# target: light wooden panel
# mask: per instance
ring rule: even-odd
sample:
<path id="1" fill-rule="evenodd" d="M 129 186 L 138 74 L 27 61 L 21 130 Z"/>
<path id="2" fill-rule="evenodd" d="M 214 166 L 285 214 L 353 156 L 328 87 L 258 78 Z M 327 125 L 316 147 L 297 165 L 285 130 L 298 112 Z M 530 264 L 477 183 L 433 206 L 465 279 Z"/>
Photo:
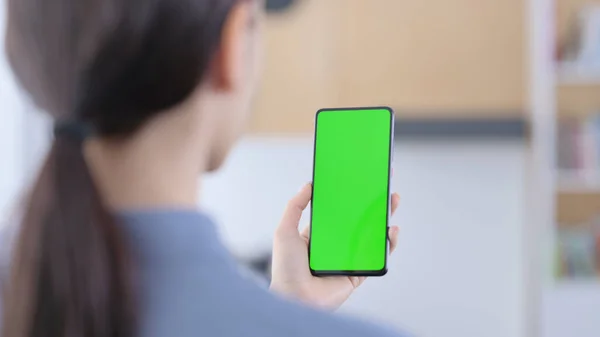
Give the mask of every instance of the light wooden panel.
<path id="1" fill-rule="evenodd" d="M 379 102 L 401 107 L 413 108 L 420 113 L 427 111 L 434 113 L 467 110 L 481 112 L 485 110 L 518 110 L 524 106 L 524 2 L 520 0 L 487 1 L 475 0 L 370 0 L 347 0 L 344 43 L 343 48 L 345 70 L 342 74 L 342 103 L 359 105 Z"/>
<path id="2" fill-rule="evenodd" d="M 488 117 L 508 117 L 499 115 L 498 111 L 522 111 L 525 105 L 525 85 L 524 14 L 525 2 L 520 0 L 484 1 L 478 0 L 302 0 L 293 11 L 282 16 L 268 17 L 267 38 L 267 51 L 268 57 L 263 90 L 258 102 L 252 128 L 253 132 L 308 132 L 312 129 L 313 115 L 318 108 L 336 106 L 375 105 L 388 105 L 402 109 L 402 117 L 445 118 L 480 117 L 488 111 Z"/>
<path id="3" fill-rule="evenodd" d="M 312 130 L 314 112 L 323 107 L 335 106 L 337 95 L 337 81 L 336 77 L 338 73 L 336 60 L 339 37 L 339 26 L 334 15 L 339 8 L 340 0 L 302 0 L 288 13 L 269 16 L 267 22 L 265 43 L 267 52 L 262 90 L 257 102 L 251 129 L 255 132 L 295 132 Z"/>

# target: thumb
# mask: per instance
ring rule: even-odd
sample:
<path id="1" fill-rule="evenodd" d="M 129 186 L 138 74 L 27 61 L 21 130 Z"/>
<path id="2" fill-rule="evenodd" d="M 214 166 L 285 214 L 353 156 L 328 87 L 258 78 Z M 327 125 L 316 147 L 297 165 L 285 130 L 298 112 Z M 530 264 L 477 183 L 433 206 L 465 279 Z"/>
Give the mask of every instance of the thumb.
<path id="1" fill-rule="evenodd" d="M 302 187 L 300 191 L 289 201 L 285 210 L 282 220 L 278 229 L 278 232 L 282 233 L 286 233 L 292 231 L 297 235 L 298 233 L 298 227 L 302 214 L 304 210 L 307 206 L 311 199 L 312 195 L 312 184 L 308 183 Z"/>

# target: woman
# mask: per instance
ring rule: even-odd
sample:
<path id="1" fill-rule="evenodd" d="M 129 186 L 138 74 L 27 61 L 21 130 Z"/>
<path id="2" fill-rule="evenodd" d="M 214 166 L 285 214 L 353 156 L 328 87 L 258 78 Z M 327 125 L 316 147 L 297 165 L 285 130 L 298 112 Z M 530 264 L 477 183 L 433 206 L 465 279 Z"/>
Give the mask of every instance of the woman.
<path id="1" fill-rule="evenodd" d="M 392 332 L 308 308 L 305 304 L 335 308 L 340 305 L 363 280 L 358 278 L 312 278 L 307 267 L 307 237 L 298 233 L 298 221 L 312 194 L 308 184 L 291 200 L 275 236 L 272 293 L 241 277 L 232 259 L 221 243 L 210 219 L 198 212 L 197 174 L 217 169 L 244 127 L 259 70 L 262 3 L 255 0 L 8 0 L 7 51 L 14 73 L 36 103 L 55 118 L 55 140 L 25 209 L 4 302 L 3 337 L 27 337 L 236 336 L 394 336 Z M 395 245 L 396 230 L 390 235 Z M 399 197 L 393 196 L 394 209 Z M 290 299 L 280 299 L 274 292 Z"/>

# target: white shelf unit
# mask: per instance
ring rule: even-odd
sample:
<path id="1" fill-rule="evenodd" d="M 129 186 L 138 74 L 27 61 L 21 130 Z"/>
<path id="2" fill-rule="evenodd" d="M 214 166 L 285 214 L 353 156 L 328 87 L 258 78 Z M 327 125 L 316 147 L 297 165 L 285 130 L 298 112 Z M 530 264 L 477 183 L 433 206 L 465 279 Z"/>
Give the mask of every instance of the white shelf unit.
<path id="1" fill-rule="evenodd" d="M 584 337 L 597 337 L 600 330 L 600 320 L 598 320 L 598 305 L 600 302 L 600 284 L 592 281 L 571 281 L 573 282 L 558 283 L 553 287 L 546 290 L 546 294 L 544 301 L 543 329 L 542 331 L 543 337 L 565 337 L 569 336 Z"/>
<path id="2" fill-rule="evenodd" d="M 560 85 L 571 85 L 575 86 L 598 85 L 600 86 L 600 66 L 589 67 L 579 65 L 573 62 L 562 62 L 556 67 L 557 75 L 557 83 Z"/>
<path id="3" fill-rule="evenodd" d="M 600 192 L 600 172 L 558 171 L 556 167 L 557 104 L 557 88 L 564 85 L 579 86 L 600 85 L 600 69 L 581 68 L 574 65 L 565 63 L 557 65 L 554 58 L 556 22 L 556 0 L 529 0 L 529 10 L 528 15 L 530 30 L 530 63 L 530 102 L 532 137 L 531 181 L 529 190 L 531 201 L 531 227 L 524 232 L 524 241 L 527 247 L 530 270 L 526 274 L 530 285 L 527 289 L 526 304 L 530 322 L 525 324 L 526 329 L 525 336 L 546 337 L 600 337 L 600 321 L 597 316 L 600 307 L 600 281 L 559 281 L 554 276 L 554 249 L 556 233 L 556 198 L 558 193 L 571 192 Z"/>
<path id="4" fill-rule="evenodd" d="M 548 290 L 547 285 L 550 278 L 552 265 L 548 260 L 548 253 L 546 243 L 554 240 L 553 229 L 555 205 L 555 153 L 554 146 L 556 138 L 556 69 L 553 56 L 554 44 L 554 22 L 555 8 L 554 0 L 529 0 L 528 4 L 527 19 L 529 30 L 529 102 L 529 110 L 531 114 L 531 157 L 527 190 L 530 202 L 527 223 L 523 231 L 523 242 L 526 255 L 525 281 L 527 285 L 525 289 L 525 312 L 523 337 L 545 337 L 547 312 L 546 297 Z"/>
<path id="5" fill-rule="evenodd" d="M 566 170 L 558 171 L 557 180 L 557 188 L 558 192 L 567 193 L 600 193 L 600 172 L 596 171 Z"/>
<path id="6" fill-rule="evenodd" d="M 570 293 L 578 295 L 600 296 L 600 278 L 598 279 L 587 279 L 567 281 L 559 281 L 554 284 L 554 291 L 568 294 Z"/>

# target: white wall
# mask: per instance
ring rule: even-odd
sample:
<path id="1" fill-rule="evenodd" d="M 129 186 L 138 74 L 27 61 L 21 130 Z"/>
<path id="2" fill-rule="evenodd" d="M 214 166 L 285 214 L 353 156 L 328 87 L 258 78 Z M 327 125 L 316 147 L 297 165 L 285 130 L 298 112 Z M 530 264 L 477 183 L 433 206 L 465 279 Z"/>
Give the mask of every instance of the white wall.
<path id="1" fill-rule="evenodd" d="M 521 142 L 482 142 L 434 141 L 401 143 L 396 146 L 394 188 L 402 195 L 401 205 L 393 221 L 401 226 L 399 249 L 392 259 L 388 277 L 369 280 L 355 295 L 343 310 L 386 321 L 425 337 L 461 337 L 465 336 L 510 337 L 522 336 L 523 294 L 521 233 L 524 216 L 524 196 L 523 192 L 525 147 Z M 311 177 L 312 143 L 311 138 L 279 139 L 247 138 L 236 148 L 224 170 L 204 182 L 203 205 L 221 222 L 226 240 L 235 252 L 245 254 L 269 248 L 271 236 L 286 202 Z"/>
<path id="2" fill-rule="evenodd" d="M 563 284 L 559 283 L 544 289 L 542 317 L 542 336 L 547 337 L 564 337 L 568 336 L 587 337 L 596 337 L 600 336 L 600 325 L 599 312 L 600 294 L 597 281 L 579 283 L 574 282 Z"/>
<path id="3" fill-rule="evenodd" d="M 0 47 L 2 51 L 0 56 L 0 153 L 2 157 L 0 168 L 0 225 L 4 214 L 8 213 L 21 186 L 23 176 L 22 174 L 24 141 L 23 128 L 23 101 L 15 84 L 7 63 L 3 47 L 4 46 L 5 12 L 4 2 L 0 0 Z"/>

